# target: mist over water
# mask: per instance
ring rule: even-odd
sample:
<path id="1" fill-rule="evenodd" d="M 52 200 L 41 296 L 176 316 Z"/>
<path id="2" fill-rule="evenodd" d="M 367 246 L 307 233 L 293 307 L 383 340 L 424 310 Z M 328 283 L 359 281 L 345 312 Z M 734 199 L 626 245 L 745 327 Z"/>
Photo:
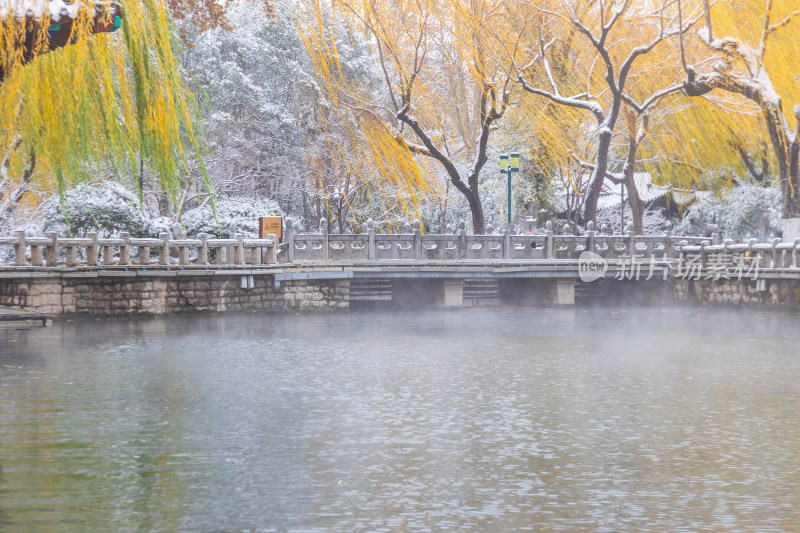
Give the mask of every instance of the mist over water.
<path id="1" fill-rule="evenodd" d="M 594 308 L 284 316 L 236 315 L 61 321 L 52 328 L 0 334 L 0 531 L 497 531 L 795 531 L 800 530 L 800 335 L 797 315 L 760 311 L 640 308 L 621 310 Z"/>

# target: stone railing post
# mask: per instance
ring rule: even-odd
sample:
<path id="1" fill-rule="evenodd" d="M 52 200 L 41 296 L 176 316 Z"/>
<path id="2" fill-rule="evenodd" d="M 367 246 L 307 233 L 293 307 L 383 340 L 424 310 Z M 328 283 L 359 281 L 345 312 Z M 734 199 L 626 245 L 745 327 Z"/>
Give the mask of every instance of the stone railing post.
<path id="1" fill-rule="evenodd" d="M 103 265 L 109 265 L 113 264 L 113 246 L 108 244 L 102 246 L 102 261 Z"/>
<path id="2" fill-rule="evenodd" d="M 702 241 L 700 246 L 701 248 L 701 265 L 705 268 L 708 264 L 708 253 L 706 248 L 711 245 L 711 242 L 707 240 Z"/>
<path id="3" fill-rule="evenodd" d="M 198 250 L 198 263 L 202 265 L 208 265 L 209 263 L 208 242 L 209 234 L 205 233 L 199 234 L 199 240 L 202 242 Z"/>
<path id="4" fill-rule="evenodd" d="M 754 250 L 754 246 L 758 243 L 758 239 L 754 238 L 750 238 L 747 242 L 749 248 L 750 260 L 754 259 L 753 255 L 757 255 L 761 253 Z M 760 262 L 764 259 L 763 258 L 759 260 L 759 268 L 763 268 L 766 266 Z"/>
<path id="5" fill-rule="evenodd" d="M 467 234 L 465 221 L 459 221 L 459 228 L 458 232 L 459 236 L 459 259 L 465 259 L 467 255 L 467 245 L 468 247 L 467 238 Z"/>
<path id="6" fill-rule="evenodd" d="M 777 245 L 783 240 L 780 238 L 773 238 L 771 241 L 771 268 L 778 268 L 778 256 Z M 781 267 L 783 266 L 781 261 Z"/>
<path id="7" fill-rule="evenodd" d="M 552 227 L 552 221 L 548 220 L 545 226 L 545 258 L 552 259 L 554 255 L 554 233 Z"/>
<path id="8" fill-rule="evenodd" d="M 43 263 L 42 246 L 36 245 L 31 244 L 30 249 L 30 264 L 33 266 L 42 266 Z"/>
<path id="9" fill-rule="evenodd" d="M 574 251 L 570 245 L 568 240 L 566 241 L 562 240 L 562 249 L 566 249 L 566 253 L 565 257 L 571 259 L 571 253 Z M 568 222 L 563 226 L 562 234 L 567 237 L 572 235 L 572 229 Z M 576 229 L 577 231 L 577 224 Z"/>
<path id="10" fill-rule="evenodd" d="M 719 245 L 721 241 L 721 237 L 719 231 L 719 226 L 715 224 L 713 224 L 710 229 L 711 229 L 712 233 L 711 234 L 711 244 L 714 245 Z"/>
<path id="11" fill-rule="evenodd" d="M 45 260 L 47 266 L 57 266 L 58 262 L 58 237 L 57 233 L 53 232 L 49 232 L 45 236 L 52 241 L 46 246 L 45 253 Z"/>
<path id="12" fill-rule="evenodd" d="M 377 248 L 374 222 L 370 217 L 366 224 L 367 233 L 368 237 L 367 250 L 367 260 L 375 260 L 377 257 Z"/>
<path id="13" fill-rule="evenodd" d="M 188 264 L 189 247 L 187 246 L 180 245 L 177 250 L 178 254 L 178 261 L 180 265 L 184 265 Z"/>
<path id="14" fill-rule="evenodd" d="M 244 263 L 244 247 L 243 242 L 244 236 L 241 234 L 235 234 L 234 239 L 238 242 L 235 246 L 234 253 L 234 259 L 233 263 L 239 265 Z"/>
<path id="15" fill-rule="evenodd" d="M 277 263 L 277 253 L 279 244 L 278 239 L 276 235 L 270 235 L 273 245 L 264 249 L 262 255 L 261 253 L 263 263 L 268 265 Z"/>
<path id="16" fill-rule="evenodd" d="M 130 262 L 130 234 L 127 232 L 121 232 L 120 237 L 123 242 L 120 247 L 119 264 L 122 265 L 128 265 Z"/>
<path id="17" fill-rule="evenodd" d="M 285 236 L 287 248 L 287 262 L 291 264 L 295 259 L 295 233 L 293 225 L 293 220 L 290 218 L 286 218 L 286 234 Z"/>
<path id="18" fill-rule="evenodd" d="M 587 222 L 586 229 L 586 243 L 585 250 L 591 252 L 596 253 L 595 238 L 596 240 L 596 232 L 594 229 L 594 222 L 590 220 Z"/>
<path id="19" fill-rule="evenodd" d="M 150 261 L 150 246 L 138 246 L 139 262 L 140 265 L 149 265 Z"/>
<path id="20" fill-rule="evenodd" d="M 629 222 L 626 226 L 627 244 L 627 252 L 629 256 L 633 257 L 636 253 L 635 238 L 635 234 L 633 228 L 633 224 Z"/>
<path id="21" fill-rule="evenodd" d="M 798 254 L 800 246 L 800 238 L 796 238 L 794 241 L 794 245 L 792 251 L 792 265 L 791 263 L 792 268 L 796 268 L 800 267 L 800 263 L 798 263 Z"/>
<path id="22" fill-rule="evenodd" d="M 666 229 L 664 237 L 664 258 L 667 259 L 673 258 L 675 255 L 673 244 L 672 230 L 672 226 L 671 222 L 667 221 L 665 225 Z"/>
<path id="23" fill-rule="evenodd" d="M 96 232 L 87 232 L 87 237 L 91 242 L 87 248 L 87 266 L 96 266 L 98 258 L 99 252 L 98 236 Z"/>
<path id="24" fill-rule="evenodd" d="M 505 227 L 502 229 L 503 245 L 503 258 L 507 260 L 512 258 L 511 230 L 509 227 Z"/>
<path id="25" fill-rule="evenodd" d="M 77 253 L 76 246 L 70 244 L 66 246 L 66 267 L 74 267 L 77 263 Z"/>
<path id="26" fill-rule="evenodd" d="M 319 228 L 319 233 L 323 236 L 324 258 L 327 261 L 329 258 L 329 244 L 328 225 L 328 220 L 324 217 L 320 219 Z"/>
<path id="27" fill-rule="evenodd" d="M 26 240 L 25 231 L 19 230 L 15 232 L 16 243 L 14 247 L 15 255 L 14 266 L 24 266 L 27 264 L 26 249 Z"/>
<path id="28" fill-rule="evenodd" d="M 421 230 L 419 221 L 415 220 L 412 227 L 413 239 L 414 259 L 422 259 L 422 249 Z"/>
<path id="29" fill-rule="evenodd" d="M 170 237 L 169 233 L 160 233 L 158 237 L 162 240 L 162 244 L 159 247 L 159 265 L 169 265 L 169 245 Z"/>

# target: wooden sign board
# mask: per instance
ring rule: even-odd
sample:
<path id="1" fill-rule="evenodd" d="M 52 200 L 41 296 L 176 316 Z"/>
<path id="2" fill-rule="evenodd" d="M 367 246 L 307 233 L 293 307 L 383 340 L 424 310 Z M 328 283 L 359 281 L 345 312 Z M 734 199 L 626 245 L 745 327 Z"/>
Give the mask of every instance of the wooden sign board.
<path id="1" fill-rule="evenodd" d="M 259 217 L 259 238 L 265 238 L 269 235 L 276 235 L 281 243 L 282 240 L 283 217 L 273 216 L 269 216 L 265 217 Z"/>

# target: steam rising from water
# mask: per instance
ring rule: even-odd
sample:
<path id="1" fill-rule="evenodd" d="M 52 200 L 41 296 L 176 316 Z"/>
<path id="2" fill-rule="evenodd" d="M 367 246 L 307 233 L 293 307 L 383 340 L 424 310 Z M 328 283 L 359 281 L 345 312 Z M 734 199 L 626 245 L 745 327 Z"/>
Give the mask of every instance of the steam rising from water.
<path id="1" fill-rule="evenodd" d="M 794 317 L 789 314 L 650 309 L 524 310 L 279 317 L 260 315 L 93 321 L 58 324 L 54 329 L 4 335 L 0 353 L 0 518 L 9 528 L 68 531 L 118 530 L 395 531 L 639 530 L 793 530 L 800 522 L 800 473 L 795 444 L 800 440 L 800 355 Z"/>

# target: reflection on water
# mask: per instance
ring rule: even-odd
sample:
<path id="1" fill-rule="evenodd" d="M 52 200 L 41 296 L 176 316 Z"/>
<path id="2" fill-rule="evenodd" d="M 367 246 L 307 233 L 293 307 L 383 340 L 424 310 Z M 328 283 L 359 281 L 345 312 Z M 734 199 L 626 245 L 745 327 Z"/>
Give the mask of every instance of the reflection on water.
<path id="1" fill-rule="evenodd" d="M 53 329 L 0 333 L 0 530 L 11 531 L 494 531 L 763 531 L 800 531 L 800 354 L 796 316 L 755 311 L 746 315 L 718 311 L 641 309 L 618 311 L 592 309 L 313 316 L 226 315 L 135 320 L 113 319 L 60 322 Z"/>

